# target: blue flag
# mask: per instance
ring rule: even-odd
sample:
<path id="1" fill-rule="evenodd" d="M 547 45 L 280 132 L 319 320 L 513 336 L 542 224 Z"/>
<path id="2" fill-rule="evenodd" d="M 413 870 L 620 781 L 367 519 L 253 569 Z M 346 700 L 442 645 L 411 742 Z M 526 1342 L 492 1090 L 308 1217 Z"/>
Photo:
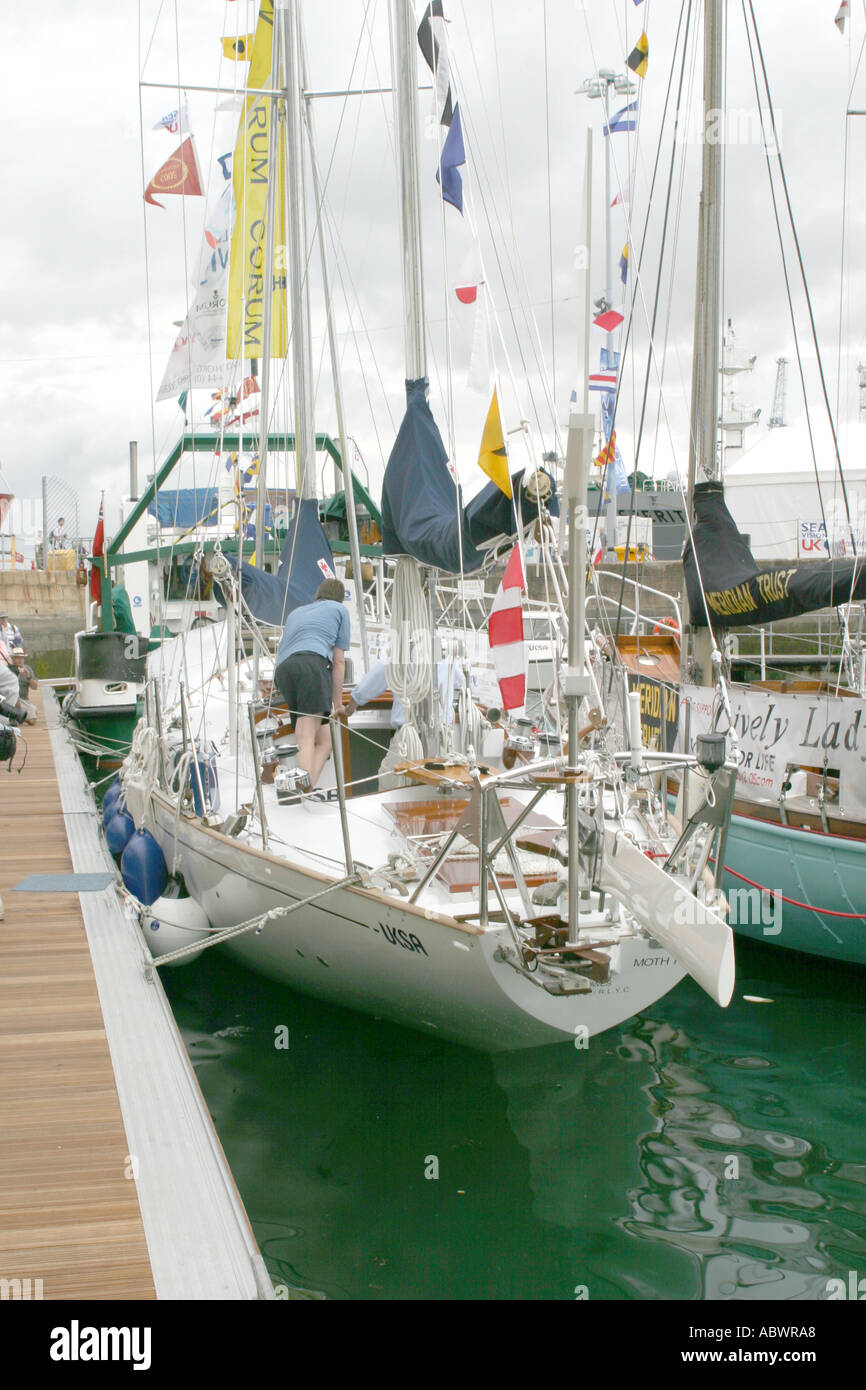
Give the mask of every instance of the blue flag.
<path id="1" fill-rule="evenodd" d="M 613 133 L 633 131 L 636 129 L 636 120 L 627 113 L 637 112 L 637 99 L 613 115 L 609 124 L 603 125 L 603 134 L 606 136 Z"/>
<path id="2" fill-rule="evenodd" d="M 615 443 L 615 453 L 613 469 L 613 475 L 615 479 L 615 489 L 617 494 L 631 491 L 623 459 L 618 446 Z M 602 429 L 605 439 L 609 441 L 613 428 L 614 394 L 607 394 L 602 397 L 601 403 L 602 411 Z"/>
<path id="3" fill-rule="evenodd" d="M 451 123 L 442 150 L 440 163 L 442 192 L 443 198 L 457 208 L 462 214 L 463 203 L 462 179 L 458 168 L 465 163 L 465 152 L 462 134 L 459 105 L 455 104 Z M 436 179 L 440 182 L 440 170 L 437 170 Z"/>

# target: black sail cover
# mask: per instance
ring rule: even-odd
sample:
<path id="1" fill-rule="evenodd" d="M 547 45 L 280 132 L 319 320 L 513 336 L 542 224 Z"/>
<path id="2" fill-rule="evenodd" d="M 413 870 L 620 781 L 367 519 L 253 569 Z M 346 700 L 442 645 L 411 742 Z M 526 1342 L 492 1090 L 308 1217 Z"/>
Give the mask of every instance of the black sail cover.
<path id="1" fill-rule="evenodd" d="M 333 555 L 326 535 L 319 520 L 317 499 L 309 498 L 300 501 L 297 512 L 290 525 L 281 550 L 280 562 L 276 576 L 244 562 L 240 563 L 241 585 L 244 599 L 253 614 L 259 621 L 277 626 L 285 623 L 287 617 L 295 608 L 313 601 L 317 589 L 322 580 L 333 575 Z M 233 557 L 229 557 L 233 568 L 239 568 Z"/>
<path id="2" fill-rule="evenodd" d="M 513 502 L 492 482 L 486 485 L 464 509 L 461 491 L 451 471 L 447 454 L 427 399 L 427 378 L 406 382 L 407 408 L 385 470 L 382 493 L 382 546 L 384 555 L 406 555 L 450 573 L 471 572 L 483 566 L 484 554 L 480 548 L 500 535 L 511 536 L 517 534 Z M 537 517 L 537 507 L 524 495 L 521 507 L 522 520 L 526 525 Z M 523 471 L 512 476 L 512 490 L 517 497 Z M 547 505 L 552 514 L 559 514 L 554 494 Z"/>
<path id="3" fill-rule="evenodd" d="M 707 627 L 707 608 L 712 626 L 722 628 L 766 623 L 856 600 L 866 599 L 866 573 L 862 558 L 811 562 L 798 566 L 777 566 L 760 570 L 725 504 L 723 485 L 715 480 L 697 485 L 694 492 L 694 550 L 690 537 L 685 544 L 683 562 L 692 626 Z M 699 562 L 706 603 L 698 579 L 695 551 Z"/>

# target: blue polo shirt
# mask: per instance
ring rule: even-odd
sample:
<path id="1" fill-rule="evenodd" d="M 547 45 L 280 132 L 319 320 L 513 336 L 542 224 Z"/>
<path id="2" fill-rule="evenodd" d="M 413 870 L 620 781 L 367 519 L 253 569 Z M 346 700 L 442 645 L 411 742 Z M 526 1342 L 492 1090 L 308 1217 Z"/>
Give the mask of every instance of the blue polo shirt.
<path id="1" fill-rule="evenodd" d="M 317 653 L 330 661 L 335 646 L 347 652 L 350 646 L 350 621 L 348 611 L 342 603 L 332 600 L 321 599 L 297 608 L 289 615 L 277 654 L 275 666 L 279 666 L 291 655 L 301 652 Z"/>

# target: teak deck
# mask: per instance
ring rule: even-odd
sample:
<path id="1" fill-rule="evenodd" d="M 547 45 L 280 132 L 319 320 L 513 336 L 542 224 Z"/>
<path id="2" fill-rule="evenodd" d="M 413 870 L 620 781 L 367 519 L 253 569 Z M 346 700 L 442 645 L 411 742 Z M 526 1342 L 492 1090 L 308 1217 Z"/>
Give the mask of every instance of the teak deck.
<path id="1" fill-rule="evenodd" d="M 6 916 L 0 924 L 0 1281 L 30 1281 L 30 1296 L 48 1299 L 152 1299 L 156 1296 L 111 1060 L 77 893 L 13 892 L 14 885 L 32 873 L 72 873 L 73 867 L 64 824 L 50 739 L 39 700 L 40 722 L 24 729 L 28 755 L 22 774 L 0 770 L 0 889 Z M 17 1297 L 17 1285 L 0 1283 L 1 1297 Z"/>

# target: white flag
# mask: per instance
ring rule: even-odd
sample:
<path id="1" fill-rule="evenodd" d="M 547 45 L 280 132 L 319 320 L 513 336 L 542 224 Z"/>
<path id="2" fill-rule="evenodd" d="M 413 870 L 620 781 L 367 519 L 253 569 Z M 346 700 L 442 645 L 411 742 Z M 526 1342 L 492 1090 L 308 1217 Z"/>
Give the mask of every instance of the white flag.
<path id="1" fill-rule="evenodd" d="M 176 109 L 168 113 L 155 123 L 152 129 L 157 130 L 164 129 L 173 134 L 181 132 L 188 134 L 190 130 L 188 107 L 185 102 L 180 109 Z"/>
<path id="2" fill-rule="evenodd" d="M 212 213 L 207 219 L 194 297 L 187 316 L 174 344 L 156 400 L 172 399 L 191 387 L 219 388 L 225 384 L 226 352 L 227 288 L 230 240 L 235 214 L 233 185 L 229 182 L 224 184 Z"/>

